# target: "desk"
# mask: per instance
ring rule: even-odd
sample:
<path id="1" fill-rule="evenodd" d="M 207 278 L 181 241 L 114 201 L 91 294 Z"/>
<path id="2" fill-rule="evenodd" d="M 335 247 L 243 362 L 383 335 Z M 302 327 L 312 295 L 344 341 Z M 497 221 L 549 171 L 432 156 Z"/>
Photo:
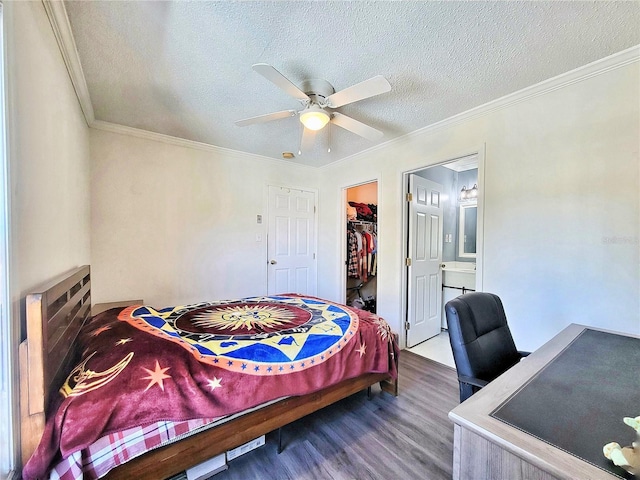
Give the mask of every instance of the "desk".
<path id="1" fill-rule="evenodd" d="M 533 479 L 539 480 L 576 479 L 612 480 L 618 477 L 556 447 L 491 416 L 494 411 L 531 381 L 575 340 L 588 327 L 572 324 L 541 348 L 450 412 L 449 417 L 454 423 L 454 455 L 453 480 L 504 480 Z M 629 411 L 625 416 L 635 416 L 640 413 L 637 398 L 629 398 Z M 623 444 L 625 439 L 610 439 Z M 631 334 L 622 337 L 640 338 Z M 622 424 L 622 418 L 616 419 Z M 558 402 L 564 401 L 559 397 Z"/>

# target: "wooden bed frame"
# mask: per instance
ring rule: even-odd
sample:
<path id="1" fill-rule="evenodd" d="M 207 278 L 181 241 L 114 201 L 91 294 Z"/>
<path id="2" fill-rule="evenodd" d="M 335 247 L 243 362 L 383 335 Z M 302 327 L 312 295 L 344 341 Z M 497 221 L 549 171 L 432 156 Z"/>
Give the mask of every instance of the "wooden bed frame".
<path id="1" fill-rule="evenodd" d="M 26 297 L 27 339 L 21 343 L 19 350 L 20 369 L 21 443 L 23 465 L 32 454 L 40 440 L 44 428 L 46 406 L 51 395 L 55 394 L 80 356 L 75 348 L 77 335 L 84 322 L 90 317 L 91 303 L 91 278 L 89 266 L 82 266 L 54 280 Z M 210 458 L 288 424 L 307 415 L 379 382 L 382 390 L 397 396 L 398 392 L 398 383 L 387 375 L 370 373 L 354 378 L 311 394 L 287 398 L 240 416 L 234 419 L 138 457 L 112 470 L 105 478 L 112 479 L 154 479 L 167 478 Z"/>

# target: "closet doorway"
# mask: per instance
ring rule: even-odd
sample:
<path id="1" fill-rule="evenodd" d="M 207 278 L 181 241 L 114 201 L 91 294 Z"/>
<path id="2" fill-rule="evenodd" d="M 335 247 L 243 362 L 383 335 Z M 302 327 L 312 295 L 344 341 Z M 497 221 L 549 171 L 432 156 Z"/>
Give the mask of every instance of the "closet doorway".
<path id="1" fill-rule="evenodd" d="M 378 194 L 378 183 L 376 181 L 346 188 L 346 244 L 347 248 L 346 257 L 346 281 L 345 304 L 374 313 L 377 308 L 377 262 L 378 230 L 377 226 Z"/>

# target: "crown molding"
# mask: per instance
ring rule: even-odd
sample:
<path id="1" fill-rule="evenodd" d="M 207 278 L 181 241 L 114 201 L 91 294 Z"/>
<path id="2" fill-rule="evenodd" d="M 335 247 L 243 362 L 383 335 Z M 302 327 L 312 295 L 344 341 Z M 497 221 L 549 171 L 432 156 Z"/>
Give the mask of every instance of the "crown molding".
<path id="1" fill-rule="evenodd" d="M 583 81 L 588 79 L 634 63 L 640 62 L 640 44 L 632 47 L 538 83 L 448 118 L 409 133 L 318 168 L 325 168 L 334 167 L 339 164 L 368 156 L 378 151 L 410 142 L 413 137 L 429 135 L 476 118 L 484 116 L 499 110 Z"/>
<path id="2" fill-rule="evenodd" d="M 396 138 L 320 167 L 316 167 L 294 163 L 293 164 L 315 169 L 331 167 L 369 155 L 383 149 L 409 142 L 413 137 L 427 135 L 516 104 L 551 92 L 625 66 L 640 61 L 640 44 L 518 91 Z M 87 123 L 89 127 L 166 143 L 224 154 L 272 161 L 280 165 L 292 165 L 289 161 L 248 153 L 208 144 L 96 120 L 88 89 L 63 0 L 42 0 Z"/>
<path id="3" fill-rule="evenodd" d="M 47 14 L 65 64 L 85 118 L 87 125 L 91 126 L 95 119 L 92 105 L 86 81 L 67 14 L 66 9 L 62 0 L 42 0 L 43 5 Z"/>
<path id="4" fill-rule="evenodd" d="M 315 170 L 317 167 L 307 165 L 251 153 L 231 149 L 202 142 L 195 141 L 135 128 L 98 120 L 94 120 L 90 126 L 93 129 L 159 142 L 172 145 L 216 153 L 227 158 L 236 158 L 244 160 L 249 160 L 258 161 L 262 164 L 269 162 L 280 167 L 285 166 L 290 167 L 294 165 L 298 167 L 313 169 Z"/>

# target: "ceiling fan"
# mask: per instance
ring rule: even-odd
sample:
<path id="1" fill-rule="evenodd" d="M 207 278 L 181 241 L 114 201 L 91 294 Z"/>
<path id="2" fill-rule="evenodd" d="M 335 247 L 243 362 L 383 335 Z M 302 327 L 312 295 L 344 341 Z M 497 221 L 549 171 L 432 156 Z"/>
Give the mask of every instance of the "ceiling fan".
<path id="1" fill-rule="evenodd" d="M 313 134 L 331 123 L 374 142 L 383 136 L 383 132 L 350 117 L 333 110 L 345 105 L 390 91 L 392 87 L 383 76 L 379 75 L 337 92 L 329 82 L 319 79 L 307 80 L 303 82 L 299 88 L 272 66 L 264 63 L 259 63 L 252 66 L 255 71 L 260 74 L 300 102 L 303 108 L 299 110 L 290 109 L 257 116 L 234 122 L 239 126 L 244 126 L 276 120 L 295 116 L 299 116 L 300 120 L 304 127 L 299 153 L 307 148 L 313 138 Z"/>

